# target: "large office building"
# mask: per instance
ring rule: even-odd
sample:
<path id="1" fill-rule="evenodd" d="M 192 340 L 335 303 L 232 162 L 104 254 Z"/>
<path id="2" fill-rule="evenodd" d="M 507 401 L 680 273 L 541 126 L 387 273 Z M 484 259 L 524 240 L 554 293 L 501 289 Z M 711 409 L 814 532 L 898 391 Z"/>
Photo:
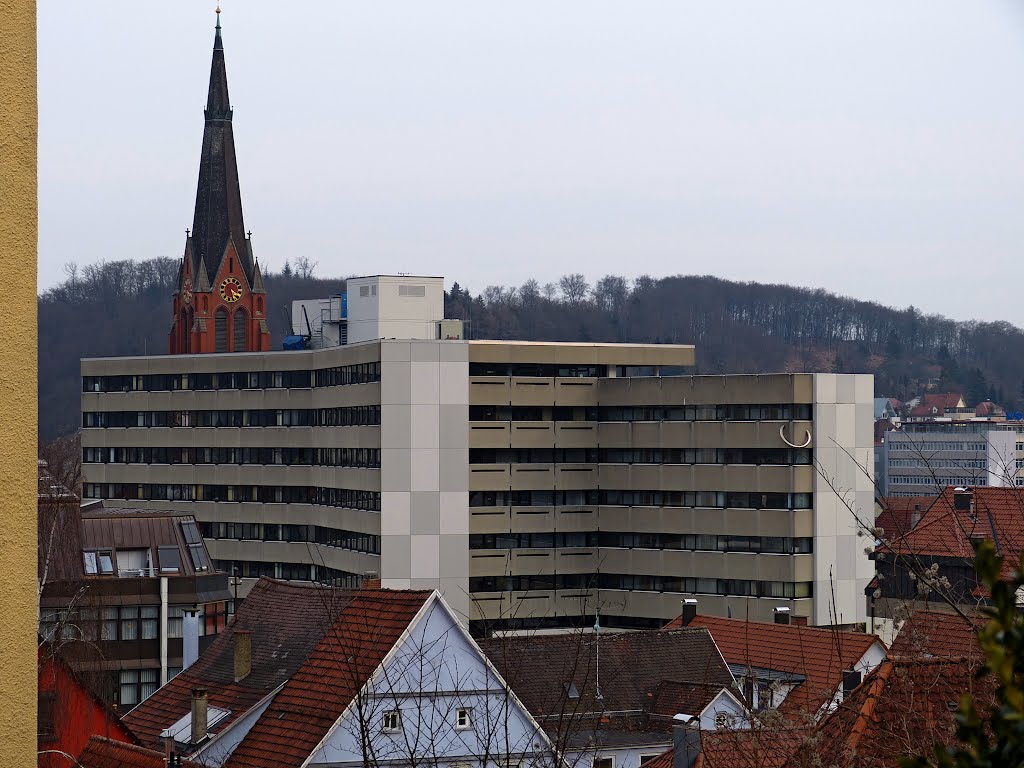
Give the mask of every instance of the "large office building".
<path id="1" fill-rule="evenodd" d="M 803 374 L 709 376 L 677 375 L 695 362 L 693 346 L 463 340 L 444 318 L 440 280 L 400 276 L 351 279 L 336 329 L 319 329 L 318 339 L 348 337 L 347 343 L 293 351 L 179 355 L 82 360 L 82 439 L 86 496 L 184 510 L 197 517 L 217 567 L 243 578 L 242 591 L 258 576 L 354 584 L 371 575 L 394 587 L 438 587 L 477 630 L 576 625 L 600 613 L 602 626 L 653 626 L 680 613 L 681 599 L 699 594 L 704 612 L 767 619 L 781 605 L 814 624 L 852 624 L 865 620 L 864 588 L 873 574 L 854 513 L 871 520 L 872 376 Z M 411 338 L 370 338 L 391 329 Z M 456 338 L 439 338 L 445 326 Z"/>
<path id="2" fill-rule="evenodd" d="M 1024 463 L 1024 426 L 1021 422 L 996 421 L 976 419 L 960 421 L 925 421 L 904 423 L 901 429 L 885 431 L 880 450 L 879 494 L 888 497 L 937 496 L 950 486 L 981 486 L 1000 487 L 1021 485 L 1024 479 L 1019 473 Z"/>

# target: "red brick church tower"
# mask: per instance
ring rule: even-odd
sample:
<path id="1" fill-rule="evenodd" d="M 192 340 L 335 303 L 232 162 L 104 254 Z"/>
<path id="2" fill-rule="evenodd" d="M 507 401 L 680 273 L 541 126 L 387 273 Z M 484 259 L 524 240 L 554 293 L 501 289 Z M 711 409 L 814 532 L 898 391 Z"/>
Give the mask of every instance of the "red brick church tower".
<path id="1" fill-rule="evenodd" d="M 187 235 L 177 288 L 173 297 L 173 317 L 169 338 L 171 354 L 218 352 L 264 351 L 270 350 L 270 334 L 266 319 L 266 292 L 258 264 L 253 255 L 250 235 L 244 227 L 222 37 L 218 7 L 217 19 L 193 228 Z"/>

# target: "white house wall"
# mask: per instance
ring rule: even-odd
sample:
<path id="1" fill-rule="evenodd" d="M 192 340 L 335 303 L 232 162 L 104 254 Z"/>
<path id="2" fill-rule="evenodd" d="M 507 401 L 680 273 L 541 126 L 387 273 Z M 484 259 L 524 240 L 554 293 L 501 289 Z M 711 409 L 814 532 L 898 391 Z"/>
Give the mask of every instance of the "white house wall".
<path id="1" fill-rule="evenodd" d="M 395 761 L 408 764 L 412 758 L 433 763 L 469 763 L 476 767 L 484 761 L 498 765 L 507 753 L 524 766 L 551 765 L 546 749 L 548 742 L 516 700 L 507 694 L 499 677 L 492 671 L 473 642 L 462 632 L 453 616 L 436 601 L 392 654 L 368 686 L 359 706 L 350 707 L 321 747 L 313 754 L 307 765 L 362 765 L 360 732 L 368 728 L 375 762 Z M 398 709 L 402 714 L 402 730 L 397 733 L 385 733 L 382 729 L 384 712 Z M 455 728 L 458 708 L 471 708 L 473 727 L 462 730 Z"/>

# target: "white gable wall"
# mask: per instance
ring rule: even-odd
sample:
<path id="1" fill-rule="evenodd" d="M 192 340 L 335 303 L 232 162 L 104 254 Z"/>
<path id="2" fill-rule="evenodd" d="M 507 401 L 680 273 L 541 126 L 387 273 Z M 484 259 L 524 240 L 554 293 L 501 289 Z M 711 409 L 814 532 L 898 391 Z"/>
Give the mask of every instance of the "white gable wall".
<path id="1" fill-rule="evenodd" d="M 507 693 L 503 682 L 440 599 L 435 597 L 428 603 L 423 614 L 384 663 L 360 697 L 349 708 L 305 765 L 325 766 L 363 765 L 360 733 L 368 733 L 373 762 L 397 761 L 406 764 L 423 761 L 443 765 L 466 763 L 476 768 L 482 765 L 504 766 L 506 756 L 524 768 L 552 765 L 548 740 L 514 697 Z M 384 712 L 400 710 L 402 726 L 397 732 L 384 732 Z M 455 727 L 458 709 L 470 708 L 472 727 L 462 729 Z"/>

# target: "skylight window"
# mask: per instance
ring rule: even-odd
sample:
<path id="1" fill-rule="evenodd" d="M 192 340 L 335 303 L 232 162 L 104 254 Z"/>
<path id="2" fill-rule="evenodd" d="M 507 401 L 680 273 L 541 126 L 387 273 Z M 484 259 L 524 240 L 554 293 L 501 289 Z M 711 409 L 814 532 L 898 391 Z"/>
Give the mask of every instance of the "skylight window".
<path id="1" fill-rule="evenodd" d="M 161 573 L 177 573 L 181 571 L 181 555 L 178 547 L 174 545 L 169 546 L 162 546 L 158 547 L 158 554 L 160 569 Z"/>

